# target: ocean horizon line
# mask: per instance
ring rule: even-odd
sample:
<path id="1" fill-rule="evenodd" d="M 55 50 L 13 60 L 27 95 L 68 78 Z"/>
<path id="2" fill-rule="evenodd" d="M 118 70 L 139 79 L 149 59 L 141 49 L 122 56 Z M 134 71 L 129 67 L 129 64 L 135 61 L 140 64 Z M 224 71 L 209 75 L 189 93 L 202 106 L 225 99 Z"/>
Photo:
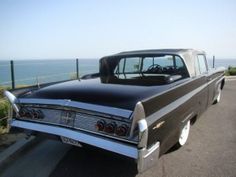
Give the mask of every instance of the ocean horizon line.
<path id="1" fill-rule="evenodd" d="M 37 60 L 77 60 L 75 59 L 84 60 L 98 60 L 102 58 L 103 57 L 90 57 L 86 58 L 86 57 L 81 58 L 77 57 L 73 57 L 75 58 L 23 58 L 7 59 L 0 59 L 0 62 L 11 61 L 11 60 L 16 61 L 25 61 L 30 60 L 28 61 Z M 236 60 L 236 57 L 215 57 L 215 60 Z M 206 57 L 208 61 L 209 60 L 213 60 L 213 57 Z"/>
<path id="2" fill-rule="evenodd" d="M 16 84 L 20 85 L 25 84 L 29 85 L 30 84 L 35 84 L 38 79 L 41 82 L 50 82 L 63 80 L 67 80 L 74 77 L 74 73 L 76 73 L 76 58 L 71 59 L 45 59 L 41 60 L 37 59 L 29 60 L 23 59 L 25 60 L 14 60 L 14 66 L 15 80 Z M 95 73 L 99 72 L 99 59 L 91 58 L 87 59 L 83 58 L 79 58 L 79 75 L 82 76 L 88 74 Z M 6 60 L 4 61 L 0 60 L 0 85 L 10 85 L 11 81 L 11 67 L 10 60 Z M 215 63 L 215 67 L 223 66 L 227 69 L 230 66 L 236 67 L 236 59 L 217 59 L 216 57 Z M 208 61 L 209 66 L 213 68 L 213 61 L 211 57 Z"/>
<path id="3" fill-rule="evenodd" d="M 24 59 L 20 58 L 21 59 L 0 59 L 0 62 L 12 61 L 10 60 L 15 61 L 25 61 L 40 60 L 44 60 L 42 61 L 49 60 L 77 60 L 75 59 L 84 60 L 98 60 L 101 58 L 38 58 L 40 59 L 34 58 L 30 58 L 32 59 L 28 58 Z"/>

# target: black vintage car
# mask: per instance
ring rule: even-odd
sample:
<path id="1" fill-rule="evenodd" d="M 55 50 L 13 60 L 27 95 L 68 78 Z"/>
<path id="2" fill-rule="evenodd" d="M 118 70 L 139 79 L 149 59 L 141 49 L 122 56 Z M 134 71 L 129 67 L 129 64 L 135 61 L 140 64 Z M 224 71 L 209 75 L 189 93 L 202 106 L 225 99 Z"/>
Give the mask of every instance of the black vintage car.
<path id="1" fill-rule="evenodd" d="M 100 59 L 100 69 L 99 73 L 86 75 L 79 79 L 45 86 L 40 88 L 35 88 L 23 90 L 15 96 L 12 92 L 6 91 L 5 94 L 12 104 L 13 109 L 10 122 L 11 126 L 25 129 L 34 132 L 58 136 L 65 143 L 76 145 L 87 144 L 129 157 L 135 159 L 137 163 L 137 168 L 140 173 L 157 162 L 159 156 L 164 153 L 174 145 L 182 146 L 186 143 L 190 129 L 190 127 L 211 104 L 219 102 L 221 94 L 225 81 L 223 68 L 217 69 L 209 69 L 204 52 L 190 49 L 166 49 L 164 50 L 150 50 L 123 52 Z"/>

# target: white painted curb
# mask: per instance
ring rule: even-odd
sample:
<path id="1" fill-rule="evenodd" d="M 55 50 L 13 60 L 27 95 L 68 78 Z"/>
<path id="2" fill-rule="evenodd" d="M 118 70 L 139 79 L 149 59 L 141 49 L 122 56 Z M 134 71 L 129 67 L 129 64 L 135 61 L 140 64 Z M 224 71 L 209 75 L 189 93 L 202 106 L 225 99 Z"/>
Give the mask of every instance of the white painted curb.
<path id="1" fill-rule="evenodd" d="M 19 140 L 5 150 L 1 153 L 0 154 L 0 165 L 11 156 L 18 151 L 23 148 L 29 143 L 36 138 L 33 136 L 31 136 L 31 137 L 27 139 L 25 138 L 23 138 Z"/>
<path id="2" fill-rule="evenodd" d="M 232 81 L 236 80 L 236 76 L 225 76 L 226 81 Z"/>

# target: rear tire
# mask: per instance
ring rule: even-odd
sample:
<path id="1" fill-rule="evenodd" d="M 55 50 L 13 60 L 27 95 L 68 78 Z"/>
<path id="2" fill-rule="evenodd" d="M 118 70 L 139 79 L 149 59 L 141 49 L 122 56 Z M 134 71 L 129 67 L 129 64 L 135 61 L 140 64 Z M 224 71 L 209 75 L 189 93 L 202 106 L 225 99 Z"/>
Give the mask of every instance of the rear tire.
<path id="1" fill-rule="evenodd" d="M 220 83 L 217 89 L 217 95 L 216 99 L 215 99 L 213 104 L 216 104 L 220 102 L 221 96 L 221 85 Z"/>
<path id="2" fill-rule="evenodd" d="M 178 147 L 180 147 L 186 144 L 189 134 L 190 130 L 191 123 L 190 125 L 190 120 L 188 120 L 186 124 L 185 124 L 181 130 L 181 131 L 178 141 L 176 145 Z"/>

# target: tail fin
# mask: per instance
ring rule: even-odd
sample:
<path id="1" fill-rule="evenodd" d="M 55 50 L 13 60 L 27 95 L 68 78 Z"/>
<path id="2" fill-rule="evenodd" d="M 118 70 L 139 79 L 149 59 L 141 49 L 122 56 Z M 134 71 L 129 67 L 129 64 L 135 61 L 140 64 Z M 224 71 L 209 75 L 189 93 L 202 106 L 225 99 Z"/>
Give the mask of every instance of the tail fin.
<path id="1" fill-rule="evenodd" d="M 14 95 L 10 92 L 8 91 L 4 91 L 4 94 L 12 105 L 13 108 L 17 115 L 18 115 L 19 111 L 19 106 L 18 108 L 17 103 L 19 103 L 18 99 L 14 96 L 16 95 Z"/>

